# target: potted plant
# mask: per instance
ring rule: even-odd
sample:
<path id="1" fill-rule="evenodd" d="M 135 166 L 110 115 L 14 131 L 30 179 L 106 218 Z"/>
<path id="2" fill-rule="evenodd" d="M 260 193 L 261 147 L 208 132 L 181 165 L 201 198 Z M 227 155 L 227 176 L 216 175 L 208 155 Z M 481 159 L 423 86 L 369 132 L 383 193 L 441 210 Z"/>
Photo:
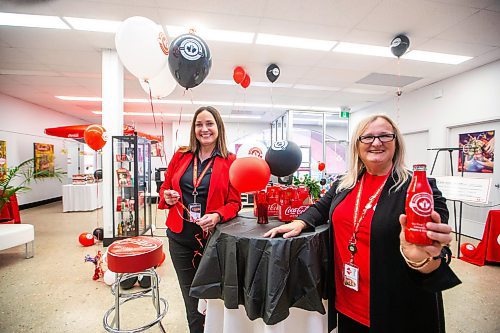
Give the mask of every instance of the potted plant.
<path id="1" fill-rule="evenodd" d="M 62 181 L 62 176 L 66 173 L 57 168 L 55 171 L 44 170 L 38 171 L 35 170 L 35 160 L 33 158 L 25 161 L 14 167 L 8 169 L 3 179 L 0 179 L 0 216 L 2 216 L 2 211 L 7 203 L 11 200 L 12 196 L 21 193 L 31 190 L 29 186 L 32 181 L 37 181 L 45 179 L 48 177 L 55 177 L 60 181 Z M 10 218 L 0 218 L 0 223 L 4 223 L 11 220 Z"/>
<path id="2" fill-rule="evenodd" d="M 319 182 L 308 175 L 306 174 L 305 176 L 297 177 L 294 176 L 294 179 L 293 184 L 297 186 L 302 185 L 309 189 L 309 193 L 313 202 L 319 199 L 320 195 L 321 189 Z"/>

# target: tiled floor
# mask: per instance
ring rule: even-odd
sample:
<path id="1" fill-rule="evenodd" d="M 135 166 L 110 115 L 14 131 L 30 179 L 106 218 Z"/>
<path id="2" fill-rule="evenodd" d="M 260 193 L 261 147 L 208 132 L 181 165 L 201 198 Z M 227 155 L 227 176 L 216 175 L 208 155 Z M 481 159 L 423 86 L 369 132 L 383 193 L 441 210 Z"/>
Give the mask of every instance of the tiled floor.
<path id="1" fill-rule="evenodd" d="M 102 317 L 106 310 L 113 305 L 113 297 L 110 292 L 110 288 L 102 282 L 92 280 L 95 265 L 83 262 L 86 254 L 95 255 L 103 246 L 97 245 L 85 248 L 78 243 L 78 235 L 83 232 L 91 232 L 101 220 L 100 211 L 77 213 L 62 213 L 62 203 L 54 203 L 40 207 L 22 211 L 23 222 L 33 224 L 35 228 L 35 256 L 31 259 L 24 259 L 24 246 L 8 249 L 0 252 L 0 333 L 33 332 L 53 333 L 64 332 L 105 332 L 102 326 Z M 460 286 L 444 292 L 447 328 L 447 333 L 500 333 L 500 266 L 490 266 L 478 267 L 459 260 L 454 260 L 452 266 L 463 282 Z M 170 259 L 166 250 L 167 258 L 158 271 L 161 277 L 160 289 L 161 295 L 169 301 L 169 310 L 163 322 L 168 333 L 183 333 L 187 331 L 183 302 Z M 125 327 L 131 327 L 151 320 L 153 311 L 150 299 L 126 303 L 121 310 Z M 164 213 L 158 212 L 157 226 L 163 226 Z M 164 235 L 164 230 L 157 230 L 155 234 Z M 159 328 L 155 327 L 148 332 L 159 332 Z M 466 238 L 462 241 L 478 242 Z"/>

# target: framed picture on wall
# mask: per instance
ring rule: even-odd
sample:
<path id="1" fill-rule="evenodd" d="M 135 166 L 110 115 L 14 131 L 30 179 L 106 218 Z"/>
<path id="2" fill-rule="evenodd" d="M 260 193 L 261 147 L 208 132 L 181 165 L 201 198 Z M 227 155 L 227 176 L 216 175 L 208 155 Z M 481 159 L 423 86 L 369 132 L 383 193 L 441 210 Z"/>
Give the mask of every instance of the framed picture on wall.
<path id="1" fill-rule="evenodd" d="M 495 130 L 485 131 L 459 134 L 459 148 L 460 146 L 459 154 L 458 171 L 470 172 L 479 173 L 493 173 L 494 167 L 494 156 Z"/>
<path id="2" fill-rule="evenodd" d="M 38 143 L 34 143 L 34 159 L 35 171 L 36 173 L 43 172 L 43 174 L 36 177 L 50 177 L 54 176 L 55 167 L 54 158 L 55 160 L 54 151 L 54 145 L 50 144 Z"/>
<path id="3" fill-rule="evenodd" d="M 7 169 L 6 149 L 6 141 L 0 141 L 0 180 L 4 180 L 7 176 L 8 168 Z"/>

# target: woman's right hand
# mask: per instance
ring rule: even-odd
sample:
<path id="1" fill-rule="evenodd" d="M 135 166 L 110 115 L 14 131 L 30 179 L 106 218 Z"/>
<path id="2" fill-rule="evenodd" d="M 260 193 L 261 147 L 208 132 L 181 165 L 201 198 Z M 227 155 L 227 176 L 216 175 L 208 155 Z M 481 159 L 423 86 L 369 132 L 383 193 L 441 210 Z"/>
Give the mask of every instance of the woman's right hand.
<path id="1" fill-rule="evenodd" d="M 171 206 L 176 204 L 179 200 L 180 196 L 178 192 L 174 190 L 165 190 L 164 193 L 164 198 L 167 205 Z"/>
<path id="2" fill-rule="evenodd" d="M 270 230 L 263 235 L 263 237 L 268 237 L 272 238 L 276 236 L 278 234 L 283 234 L 283 238 L 287 238 L 294 237 L 300 234 L 305 227 L 306 227 L 306 223 L 304 221 L 300 220 L 293 220 L 292 222 L 276 227 Z"/>

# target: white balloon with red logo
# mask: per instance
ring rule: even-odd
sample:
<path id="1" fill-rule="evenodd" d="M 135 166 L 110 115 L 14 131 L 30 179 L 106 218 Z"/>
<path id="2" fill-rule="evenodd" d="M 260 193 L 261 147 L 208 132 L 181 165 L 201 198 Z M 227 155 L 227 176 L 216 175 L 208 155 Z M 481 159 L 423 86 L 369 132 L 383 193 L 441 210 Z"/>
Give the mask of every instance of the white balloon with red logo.
<path id="1" fill-rule="evenodd" d="M 264 143 L 260 142 L 253 142 L 251 143 L 244 143 L 238 148 L 237 153 L 237 158 L 246 157 L 257 157 L 263 159 L 264 159 L 267 151 L 267 148 Z"/>
<path id="2" fill-rule="evenodd" d="M 168 43 L 162 27 L 146 17 L 134 16 L 123 21 L 115 35 L 115 45 L 120 59 L 124 66 L 135 76 L 140 79 L 147 80 L 151 79 L 157 75 L 167 64 L 168 60 Z"/>

